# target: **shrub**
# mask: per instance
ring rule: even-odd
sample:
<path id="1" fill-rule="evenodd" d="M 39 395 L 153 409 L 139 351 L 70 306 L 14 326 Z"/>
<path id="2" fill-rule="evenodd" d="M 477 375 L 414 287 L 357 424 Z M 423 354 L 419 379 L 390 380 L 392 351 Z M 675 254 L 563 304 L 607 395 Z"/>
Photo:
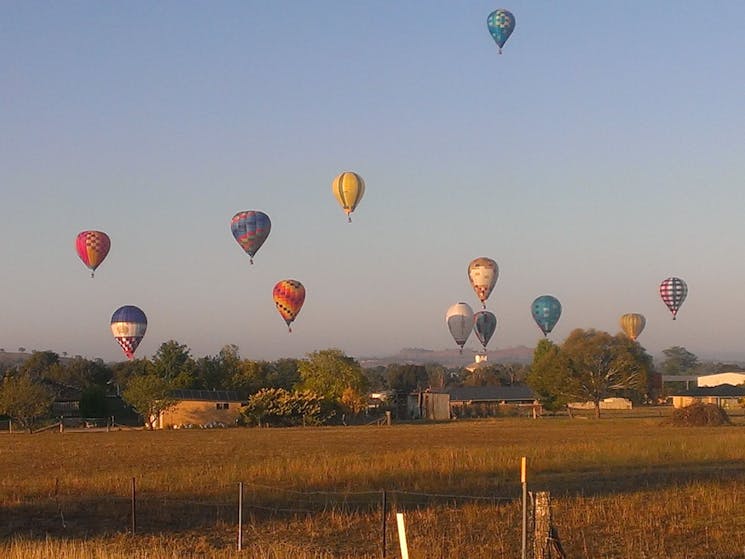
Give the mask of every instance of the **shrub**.
<path id="1" fill-rule="evenodd" d="M 723 408 L 715 404 L 697 402 L 688 406 L 674 410 L 672 417 L 672 422 L 674 425 L 687 426 L 712 426 L 729 425 L 731 422 L 727 413 Z"/>

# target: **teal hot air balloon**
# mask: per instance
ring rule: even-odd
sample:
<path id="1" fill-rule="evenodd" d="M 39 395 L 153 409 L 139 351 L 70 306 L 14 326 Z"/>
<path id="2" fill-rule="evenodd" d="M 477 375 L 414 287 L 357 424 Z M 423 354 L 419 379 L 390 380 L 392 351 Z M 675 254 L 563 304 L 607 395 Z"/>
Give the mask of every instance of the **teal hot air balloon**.
<path id="1" fill-rule="evenodd" d="M 498 46 L 500 55 L 502 52 L 502 48 L 507 40 L 513 32 L 515 25 L 515 16 L 510 12 L 503 9 L 497 9 L 490 14 L 487 19 L 487 24 L 489 32 Z"/>
<path id="2" fill-rule="evenodd" d="M 474 314 L 474 331 L 485 351 L 488 343 L 495 331 L 497 326 L 497 320 L 494 314 L 489 311 L 483 310 Z"/>
<path id="3" fill-rule="evenodd" d="M 562 310 L 560 302 L 554 297 L 550 295 L 542 295 L 534 300 L 531 307 L 532 315 L 535 321 L 545 336 L 550 333 L 558 321 Z"/>

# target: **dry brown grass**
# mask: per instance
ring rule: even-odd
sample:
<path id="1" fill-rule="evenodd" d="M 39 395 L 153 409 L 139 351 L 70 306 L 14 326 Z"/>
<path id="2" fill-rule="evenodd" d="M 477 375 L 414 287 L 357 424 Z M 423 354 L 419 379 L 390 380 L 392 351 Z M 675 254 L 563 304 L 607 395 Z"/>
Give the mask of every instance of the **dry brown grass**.
<path id="1" fill-rule="evenodd" d="M 405 510 L 412 559 L 518 557 L 520 552 L 519 459 L 528 456 L 530 490 L 551 490 L 554 503 L 554 518 L 570 558 L 743 558 L 745 545 L 741 507 L 745 494 L 743 426 L 686 429 L 662 424 L 661 417 L 618 418 L 596 420 L 514 419 L 373 427 L 41 434 L 0 436 L 0 496 L 2 504 L 0 557 L 22 558 L 216 557 L 235 557 L 237 481 L 245 481 L 246 523 L 244 556 L 265 559 L 369 559 L 380 557 L 380 489 L 388 489 L 393 510 Z M 131 477 L 138 479 L 138 534 L 128 536 Z M 412 493 L 505 497 L 510 500 L 429 499 Z M 388 519 L 389 557 L 398 556 L 393 515 Z"/>

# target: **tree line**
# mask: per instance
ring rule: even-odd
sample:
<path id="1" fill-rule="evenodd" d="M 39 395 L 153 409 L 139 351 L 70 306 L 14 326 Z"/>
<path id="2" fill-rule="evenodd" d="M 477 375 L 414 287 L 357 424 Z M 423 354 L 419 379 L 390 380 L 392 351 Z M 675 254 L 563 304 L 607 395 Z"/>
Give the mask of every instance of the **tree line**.
<path id="1" fill-rule="evenodd" d="M 242 359 L 236 345 L 226 345 L 215 355 L 194 358 L 187 346 L 172 340 L 163 343 L 153 357 L 108 364 L 99 359 L 91 360 L 79 356 L 62 359 L 53 351 L 35 351 L 22 364 L 0 365 L 0 413 L 13 418 L 19 426 L 30 430 L 38 420 L 50 417 L 52 402 L 68 390 L 78 392 L 80 417 L 108 417 L 111 413 L 111 396 L 120 396 L 151 428 L 150 419 L 174 403 L 172 392 L 177 389 L 228 390 L 245 394 L 247 403 L 243 415 L 246 425 L 284 425 L 329 423 L 365 413 L 370 393 L 388 391 L 392 396 L 390 405 L 399 407 L 411 391 L 428 389 L 445 390 L 451 387 L 528 384 L 548 411 L 565 409 L 570 401 L 591 401 L 599 415 L 601 401 L 608 396 L 624 396 L 639 404 L 657 397 L 649 380 L 656 371 L 653 359 L 640 344 L 620 334 L 615 336 L 602 331 L 577 329 L 561 344 L 542 339 L 535 349 L 531 365 L 484 363 L 475 369 L 447 368 L 438 364 L 415 365 L 402 364 L 365 368 L 338 349 L 327 349 L 311 352 L 302 359 L 286 358 L 270 361 Z M 715 373 L 717 369 L 740 370 L 735 364 L 701 364 L 695 355 L 676 345 L 666 350 L 659 369 L 666 374 Z"/>

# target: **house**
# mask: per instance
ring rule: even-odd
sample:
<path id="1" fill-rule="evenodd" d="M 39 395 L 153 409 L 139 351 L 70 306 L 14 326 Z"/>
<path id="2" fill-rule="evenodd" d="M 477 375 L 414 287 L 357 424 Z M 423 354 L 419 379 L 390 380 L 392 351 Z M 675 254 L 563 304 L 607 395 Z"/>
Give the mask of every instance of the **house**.
<path id="1" fill-rule="evenodd" d="M 495 386 L 468 386 L 452 388 L 448 390 L 450 397 L 450 407 L 453 417 L 480 417 L 501 415 L 508 411 L 514 413 L 525 411 L 532 414 L 540 413 L 540 404 L 537 396 L 527 385 Z"/>
<path id="2" fill-rule="evenodd" d="M 211 427 L 234 426 L 240 416 L 241 407 L 246 405 L 248 399 L 247 394 L 236 391 L 212 390 L 195 390 L 179 389 L 171 392 L 171 397 L 177 401 L 175 405 L 160 413 L 155 423 L 156 428 L 163 429 L 189 427 Z"/>
<path id="3" fill-rule="evenodd" d="M 707 403 L 712 403 L 725 408 L 731 408 L 740 407 L 740 401 L 745 399 L 745 386 L 735 386 L 731 384 L 723 384 L 716 386 L 700 386 L 687 391 L 682 391 L 672 395 L 673 408 L 683 408 L 696 402 Z"/>

